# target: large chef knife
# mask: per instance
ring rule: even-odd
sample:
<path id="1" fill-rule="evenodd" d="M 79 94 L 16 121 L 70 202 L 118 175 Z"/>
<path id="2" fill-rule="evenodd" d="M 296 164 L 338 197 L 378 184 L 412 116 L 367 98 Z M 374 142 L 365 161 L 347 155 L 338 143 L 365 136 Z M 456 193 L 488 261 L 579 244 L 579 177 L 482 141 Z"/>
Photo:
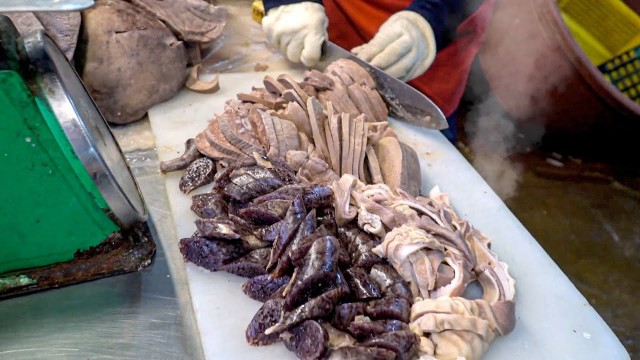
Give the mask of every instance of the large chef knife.
<path id="1" fill-rule="evenodd" d="M 88 8 L 94 5 L 94 0 L 15 0 L 0 0 L 0 12 L 8 12 L 43 11 L 75 11 Z"/>
<path id="2" fill-rule="evenodd" d="M 320 63 L 313 67 L 319 70 L 323 70 L 332 62 L 339 59 L 346 58 L 355 62 L 367 69 L 372 76 L 376 83 L 378 90 L 385 100 L 393 117 L 421 127 L 439 130 L 449 128 L 445 117 L 441 110 L 427 97 L 409 85 L 384 72 L 380 69 L 358 58 L 350 52 L 327 40 L 323 47 L 323 56 Z"/>

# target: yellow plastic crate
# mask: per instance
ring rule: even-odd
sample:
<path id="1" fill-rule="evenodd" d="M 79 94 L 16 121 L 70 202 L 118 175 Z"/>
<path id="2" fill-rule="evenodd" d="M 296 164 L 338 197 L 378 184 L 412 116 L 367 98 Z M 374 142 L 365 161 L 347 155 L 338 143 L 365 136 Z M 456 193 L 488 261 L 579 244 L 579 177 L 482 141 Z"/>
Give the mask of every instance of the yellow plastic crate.
<path id="1" fill-rule="evenodd" d="M 560 11 L 569 29 L 577 42 L 594 65 L 599 66 L 613 58 L 635 48 L 640 45 L 640 16 L 620 0 L 557 0 Z"/>

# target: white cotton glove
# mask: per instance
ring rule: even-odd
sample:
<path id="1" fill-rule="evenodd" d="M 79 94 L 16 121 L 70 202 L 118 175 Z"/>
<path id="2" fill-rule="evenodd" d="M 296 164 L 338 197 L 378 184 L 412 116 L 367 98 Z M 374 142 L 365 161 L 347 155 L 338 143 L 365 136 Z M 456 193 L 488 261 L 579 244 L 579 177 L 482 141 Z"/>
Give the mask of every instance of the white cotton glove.
<path id="1" fill-rule="evenodd" d="M 405 10 L 392 15 L 380 28 L 372 40 L 351 50 L 355 55 L 401 80 L 408 81 L 421 75 L 427 70 L 434 60 L 436 53 L 436 43 L 433 31 L 429 23 L 420 15 L 416 12 Z"/>
<path id="2" fill-rule="evenodd" d="M 321 56 L 322 43 L 328 38 L 327 32 L 328 20 L 323 6 L 313 2 L 301 2 L 287 5 L 283 5 L 270 9 L 261 22 L 268 41 L 282 52 L 290 61 L 301 62 L 307 66 L 311 66 L 318 62 Z"/>

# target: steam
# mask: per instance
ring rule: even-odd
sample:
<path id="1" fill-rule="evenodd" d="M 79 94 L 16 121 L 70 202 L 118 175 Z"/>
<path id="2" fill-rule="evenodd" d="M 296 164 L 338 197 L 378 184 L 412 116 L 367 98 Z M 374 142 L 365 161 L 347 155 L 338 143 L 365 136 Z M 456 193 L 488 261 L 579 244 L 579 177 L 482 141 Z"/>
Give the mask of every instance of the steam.
<path id="1" fill-rule="evenodd" d="M 466 130 L 470 140 L 469 145 L 473 154 L 472 163 L 474 167 L 498 195 L 501 199 L 506 200 L 516 195 L 523 169 L 522 165 L 511 159 L 510 155 L 515 151 L 517 143 L 517 130 L 512 120 L 507 117 L 494 97 L 488 97 L 475 105 L 467 116 Z"/>

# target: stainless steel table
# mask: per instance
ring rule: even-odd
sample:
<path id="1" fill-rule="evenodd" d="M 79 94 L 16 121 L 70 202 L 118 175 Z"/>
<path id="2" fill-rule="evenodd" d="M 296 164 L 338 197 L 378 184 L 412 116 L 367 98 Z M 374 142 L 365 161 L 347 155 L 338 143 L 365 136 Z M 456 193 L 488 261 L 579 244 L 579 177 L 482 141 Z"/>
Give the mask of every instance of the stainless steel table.
<path id="1" fill-rule="evenodd" d="M 169 215 L 164 183 L 160 177 L 156 152 L 153 147 L 124 152 L 143 193 L 150 216 L 149 222 L 157 248 L 157 253 L 151 266 L 140 272 L 117 276 L 16 298 L 0 301 L 0 359 L 202 359 L 202 351 L 194 320 L 193 310 L 186 286 L 184 271 L 181 260 L 171 261 L 179 256 L 173 223 Z M 120 144 L 138 134 L 143 137 L 148 130 L 148 121 L 144 120 L 134 126 L 129 126 L 126 131 L 114 130 Z"/>
<path id="2" fill-rule="evenodd" d="M 163 180 L 159 172 L 154 139 L 146 119 L 128 125 L 111 127 L 141 188 L 149 214 L 152 235 L 157 245 L 157 253 L 152 265 L 139 273 L 127 274 L 11 299 L 0 301 L 0 360 L 39 359 L 204 359 L 186 279 L 184 263 L 176 245 L 177 239 Z M 282 56 L 268 47 L 260 26 L 251 20 L 251 0 L 219 0 L 218 4 L 227 6 L 229 18 L 222 41 L 207 51 L 207 72 L 253 72 L 256 64 L 268 62 L 270 70 L 286 69 L 291 66 Z"/>

